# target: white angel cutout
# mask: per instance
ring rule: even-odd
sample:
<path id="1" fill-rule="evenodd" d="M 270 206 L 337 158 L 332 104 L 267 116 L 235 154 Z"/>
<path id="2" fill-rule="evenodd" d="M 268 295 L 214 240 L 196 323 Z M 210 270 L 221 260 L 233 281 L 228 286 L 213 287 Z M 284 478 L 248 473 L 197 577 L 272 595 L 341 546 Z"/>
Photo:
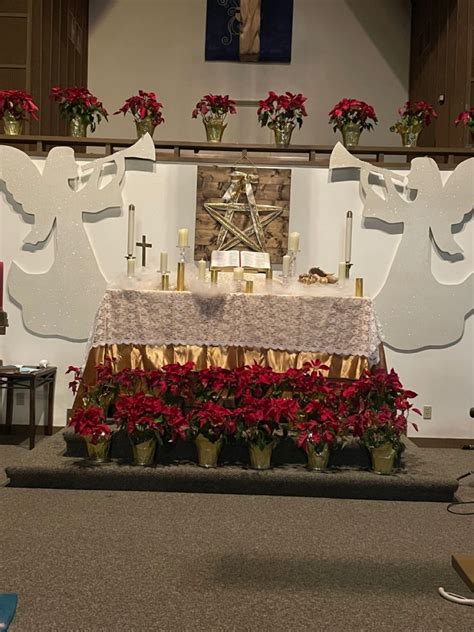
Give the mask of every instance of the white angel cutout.
<path id="1" fill-rule="evenodd" d="M 109 208 L 122 206 L 121 186 L 125 171 L 125 158 L 155 159 L 154 144 L 149 136 L 145 136 L 132 147 L 89 163 L 80 169 L 75 160 L 73 148 L 67 147 L 55 147 L 48 154 L 42 175 L 26 153 L 9 146 L 0 146 L 0 178 L 15 201 L 22 206 L 24 213 L 34 215 L 35 223 L 23 242 L 32 245 L 44 243 L 53 231 L 55 252 L 52 266 L 44 273 L 28 273 L 13 261 L 8 276 L 8 288 L 11 298 L 21 306 L 24 324 L 31 332 L 46 336 L 57 336 L 75 340 L 87 339 L 94 315 L 107 283 L 100 269 L 83 224 L 83 213 L 98 213 Z M 110 169 L 114 171 L 109 182 L 101 187 L 102 176 Z"/>
<path id="2" fill-rule="evenodd" d="M 469 219 L 474 205 L 474 159 L 465 160 L 457 166 L 444 185 L 436 162 L 426 156 L 413 159 L 407 178 L 355 158 L 338 143 L 331 154 L 330 169 L 353 167 L 360 168 L 360 193 L 363 204 L 363 218 L 375 218 L 387 223 L 403 223 L 403 235 L 384 285 L 374 300 L 384 329 L 387 344 L 395 349 L 406 350 L 445 346 L 455 343 L 463 336 L 465 318 L 474 306 L 474 274 L 470 275 L 460 284 L 445 284 L 438 281 L 430 270 L 433 244 L 442 252 L 462 258 L 462 249 L 453 236 L 451 227 Z"/>

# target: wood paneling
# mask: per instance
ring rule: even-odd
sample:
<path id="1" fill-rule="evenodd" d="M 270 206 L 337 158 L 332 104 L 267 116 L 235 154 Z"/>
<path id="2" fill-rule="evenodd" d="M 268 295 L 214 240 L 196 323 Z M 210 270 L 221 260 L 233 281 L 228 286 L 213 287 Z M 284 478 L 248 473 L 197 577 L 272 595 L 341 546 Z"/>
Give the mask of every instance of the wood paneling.
<path id="1" fill-rule="evenodd" d="M 465 146 L 470 142 L 468 130 L 462 126 L 454 127 L 454 120 L 461 111 L 473 104 L 472 100 L 471 79 L 474 74 L 473 32 L 474 28 L 474 0 L 412 0 L 412 19 L 410 81 L 410 100 L 425 100 L 433 104 L 438 114 L 438 118 L 434 124 L 424 130 L 419 139 L 419 144 L 423 146 L 441 146 L 460 147 Z"/>
<path id="2" fill-rule="evenodd" d="M 0 0 L 0 89 L 24 89 L 31 93 L 40 110 L 40 121 L 31 120 L 25 129 L 26 133 L 49 135 L 66 134 L 66 123 L 60 118 L 57 105 L 48 98 L 52 86 L 60 85 L 64 87 L 74 85 L 87 87 L 88 7 L 88 0 Z"/>

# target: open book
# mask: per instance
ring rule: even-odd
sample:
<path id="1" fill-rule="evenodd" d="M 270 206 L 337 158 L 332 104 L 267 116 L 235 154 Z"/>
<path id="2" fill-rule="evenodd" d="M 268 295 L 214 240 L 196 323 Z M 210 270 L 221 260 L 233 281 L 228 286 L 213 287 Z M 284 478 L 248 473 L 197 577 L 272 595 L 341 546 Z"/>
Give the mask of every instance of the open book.
<path id="1" fill-rule="evenodd" d="M 213 251 L 211 255 L 211 261 L 210 265 L 211 269 L 224 270 L 231 270 L 237 267 L 241 267 L 247 270 L 261 271 L 265 271 L 271 268 L 270 257 L 269 253 L 263 252 L 245 251 L 232 250 L 228 251 Z"/>

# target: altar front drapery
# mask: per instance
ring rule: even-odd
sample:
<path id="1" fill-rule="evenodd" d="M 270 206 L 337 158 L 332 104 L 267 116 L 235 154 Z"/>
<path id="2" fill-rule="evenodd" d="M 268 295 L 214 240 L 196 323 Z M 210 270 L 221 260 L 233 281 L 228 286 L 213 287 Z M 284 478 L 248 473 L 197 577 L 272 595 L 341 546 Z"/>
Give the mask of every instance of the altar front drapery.
<path id="1" fill-rule="evenodd" d="M 372 366 L 385 366 L 381 330 L 371 299 L 348 296 L 222 293 L 168 292 L 141 290 L 110 289 L 106 291 L 97 313 L 89 341 L 84 376 L 86 383 L 93 383 L 95 366 L 107 357 L 116 359 L 118 370 L 127 367 L 148 369 L 169 363 L 193 361 L 198 368 L 215 365 L 231 368 L 256 362 L 270 366 L 279 372 L 291 367 L 301 367 L 305 361 L 318 359 L 328 365 L 330 377 L 357 378 L 363 370 Z"/>

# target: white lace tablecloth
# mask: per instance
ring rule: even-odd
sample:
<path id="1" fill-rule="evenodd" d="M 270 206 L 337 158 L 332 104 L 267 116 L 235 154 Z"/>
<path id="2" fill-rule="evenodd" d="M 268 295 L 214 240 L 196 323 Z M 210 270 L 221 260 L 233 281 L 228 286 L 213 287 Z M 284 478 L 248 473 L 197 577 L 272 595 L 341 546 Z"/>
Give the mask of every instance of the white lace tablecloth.
<path id="1" fill-rule="evenodd" d="M 346 296 L 309 296 L 226 293 L 207 295 L 189 292 L 166 292 L 145 290 L 107 289 L 99 307 L 89 340 L 88 349 L 109 344 L 162 345 L 236 346 L 290 351 L 325 352 L 331 354 L 365 356 L 371 366 L 379 362 L 379 347 L 382 340 L 382 332 L 371 299 Z"/>

